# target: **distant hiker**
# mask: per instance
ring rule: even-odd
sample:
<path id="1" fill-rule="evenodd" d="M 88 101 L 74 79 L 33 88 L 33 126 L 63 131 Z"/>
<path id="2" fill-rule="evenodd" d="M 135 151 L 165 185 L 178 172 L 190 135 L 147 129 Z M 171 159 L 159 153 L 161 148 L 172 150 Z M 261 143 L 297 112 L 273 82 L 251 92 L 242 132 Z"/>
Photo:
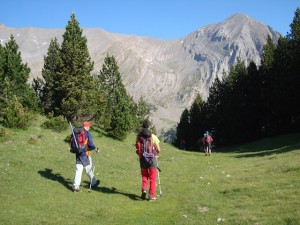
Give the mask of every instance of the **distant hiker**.
<path id="1" fill-rule="evenodd" d="M 197 140 L 196 145 L 199 149 L 200 152 L 204 151 L 204 147 L 203 138 L 202 136 Z"/>
<path id="2" fill-rule="evenodd" d="M 182 138 L 181 137 L 180 144 L 180 149 L 185 150 L 185 145 L 186 141 Z"/>
<path id="3" fill-rule="evenodd" d="M 202 141 L 203 141 L 203 145 L 205 152 L 206 157 L 208 154 L 210 157 L 211 153 L 211 144 L 213 140 L 213 139 L 207 130 L 204 134 Z"/>
<path id="4" fill-rule="evenodd" d="M 151 122 L 147 119 L 143 121 L 142 129 L 137 137 L 136 144 L 136 153 L 139 157 L 141 171 L 142 181 L 142 187 L 141 185 L 142 193 L 141 198 L 145 200 L 147 193 L 148 181 L 150 181 L 149 194 L 149 202 L 157 199 L 155 195 L 156 188 L 157 166 L 157 156 L 160 151 L 159 140 L 156 135 L 152 134 L 150 130 Z"/>
<path id="5" fill-rule="evenodd" d="M 89 132 L 90 126 L 91 126 L 89 122 L 83 122 L 84 141 L 87 146 L 86 151 L 78 152 L 76 154 L 76 169 L 75 176 L 73 184 L 73 191 L 75 192 L 79 192 L 79 189 L 81 181 L 83 169 L 85 169 L 86 174 L 89 176 L 91 183 L 91 188 L 95 188 L 100 184 L 100 180 L 96 180 L 95 175 L 94 177 L 94 172 L 92 169 L 92 165 L 91 152 L 89 151 L 95 150 L 98 154 L 99 150 L 100 149 L 96 147 L 93 142 L 91 133 Z"/>

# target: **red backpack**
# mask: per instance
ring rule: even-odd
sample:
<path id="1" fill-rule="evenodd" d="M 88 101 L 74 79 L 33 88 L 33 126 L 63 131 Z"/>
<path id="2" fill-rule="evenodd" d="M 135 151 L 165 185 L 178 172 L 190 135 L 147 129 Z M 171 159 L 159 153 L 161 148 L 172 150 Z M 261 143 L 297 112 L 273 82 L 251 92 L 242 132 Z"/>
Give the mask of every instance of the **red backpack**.
<path id="1" fill-rule="evenodd" d="M 140 136 L 137 138 L 136 145 L 136 152 L 139 156 L 140 160 L 143 157 L 148 161 L 150 158 L 155 157 L 155 150 L 152 136 L 146 137 Z"/>
<path id="2" fill-rule="evenodd" d="M 207 135 L 205 139 L 206 142 L 208 143 L 212 142 L 212 137 L 209 135 Z"/>
<path id="3" fill-rule="evenodd" d="M 88 147 L 87 142 L 88 144 L 88 138 L 87 140 L 86 131 L 83 129 L 85 128 L 74 128 L 71 135 L 70 142 L 70 152 L 73 153 L 81 153 L 87 151 Z"/>

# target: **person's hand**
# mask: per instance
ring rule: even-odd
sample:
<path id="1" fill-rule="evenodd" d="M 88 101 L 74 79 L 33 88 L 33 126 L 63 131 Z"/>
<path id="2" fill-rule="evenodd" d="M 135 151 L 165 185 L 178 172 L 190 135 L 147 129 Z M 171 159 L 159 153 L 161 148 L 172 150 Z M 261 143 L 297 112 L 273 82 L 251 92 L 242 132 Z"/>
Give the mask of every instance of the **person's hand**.
<path id="1" fill-rule="evenodd" d="M 98 148 L 95 149 L 96 153 L 100 152 L 100 148 L 96 147 Z"/>

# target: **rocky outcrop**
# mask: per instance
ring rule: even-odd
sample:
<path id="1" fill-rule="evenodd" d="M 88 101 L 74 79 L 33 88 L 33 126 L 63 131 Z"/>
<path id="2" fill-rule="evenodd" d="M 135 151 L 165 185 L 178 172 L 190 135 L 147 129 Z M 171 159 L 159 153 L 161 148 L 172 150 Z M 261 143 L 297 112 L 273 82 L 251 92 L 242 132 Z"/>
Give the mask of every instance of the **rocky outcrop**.
<path id="1" fill-rule="evenodd" d="M 149 101 L 157 106 L 157 111 L 153 112 L 153 119 L 159 132 L 165 131 L 173 125 L 177 123 L 184 108 L 188 108 L 199 92 L 206 100 L 210 85 L 217 76 L 221 77 L 223 72 L 228 72 L 231 66 L 239 58 L 247 63 L 253 60 L 258 66 L 260 62 L 260 55 L 269 34 L 276 41 L 280 35 L 267 26 L 243 14 L 236 14 L 221 22 L 205 26 L 189 34 L 181 39 L 168 41 L 147 37 L 109 33 L 101 29 L 83 29 L 83 33 L 87 38 L 89 51 L 93 61 L 95 62 L 94 73 L 98 73 L 101 68 L 106 54 L 114 55 L 119 66 L 123 81 L 130 95 L 136 100 L 142 95 Z M 0 32 L 0 41 L 3 46 L 12 33 L 18 43 L 23 59 L 31 69 L 30 81 L 35 77 L 41 76 L 44 60 L 51 38 L 56 37 L 61 44 L 64 29 L 16 28 L 1 27 Z"/>

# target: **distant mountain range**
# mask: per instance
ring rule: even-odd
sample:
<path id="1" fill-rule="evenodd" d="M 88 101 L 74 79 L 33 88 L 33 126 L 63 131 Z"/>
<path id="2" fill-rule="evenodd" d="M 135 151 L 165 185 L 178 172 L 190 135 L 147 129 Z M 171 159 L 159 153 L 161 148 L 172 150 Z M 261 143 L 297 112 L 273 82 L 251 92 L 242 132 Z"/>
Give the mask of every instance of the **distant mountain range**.
<path id="1" fill-rule="evenodd" d="M 239 58 L 247 63 L 253 60 L 258 66 L 260 62 L 260 56 L 269 34 L 276 42 L 280 34 L 270 27 L 243 14 L 235 14 L 220 23 L 205 26 L 180 39 L 168 41 L 147 37 L 111 33 L 95 28 L 83 29 L 83 33 L 87 38 L 90 55 L 95 64 L 94 72 L 99 73 L 107 53 L 112 54 L 116 59 L 125 85 L 130 95 L 136 100 L 142 95 L 157 108 L 152 117 L 159 133 L 167 130 L 178 122 L 183 109 L 189 107 L 198 93 L 202 94 L 204 101 L 207 97 L 209 88 L 216 76 L 221 77 L 223 71 L 228 72 L 230 68 Z M 45 29 L 28 27 L 24 28 L 10 28 L 0 25 L 0 41 L 3 46 L 8 40 L 12 33 L 19 46 L 23 60 L 31 69 L 30 82 L 35 77 L 41 76 L 44 60 L 51 38 L 57 37 L 59 44 L 66 29 Z"/>

